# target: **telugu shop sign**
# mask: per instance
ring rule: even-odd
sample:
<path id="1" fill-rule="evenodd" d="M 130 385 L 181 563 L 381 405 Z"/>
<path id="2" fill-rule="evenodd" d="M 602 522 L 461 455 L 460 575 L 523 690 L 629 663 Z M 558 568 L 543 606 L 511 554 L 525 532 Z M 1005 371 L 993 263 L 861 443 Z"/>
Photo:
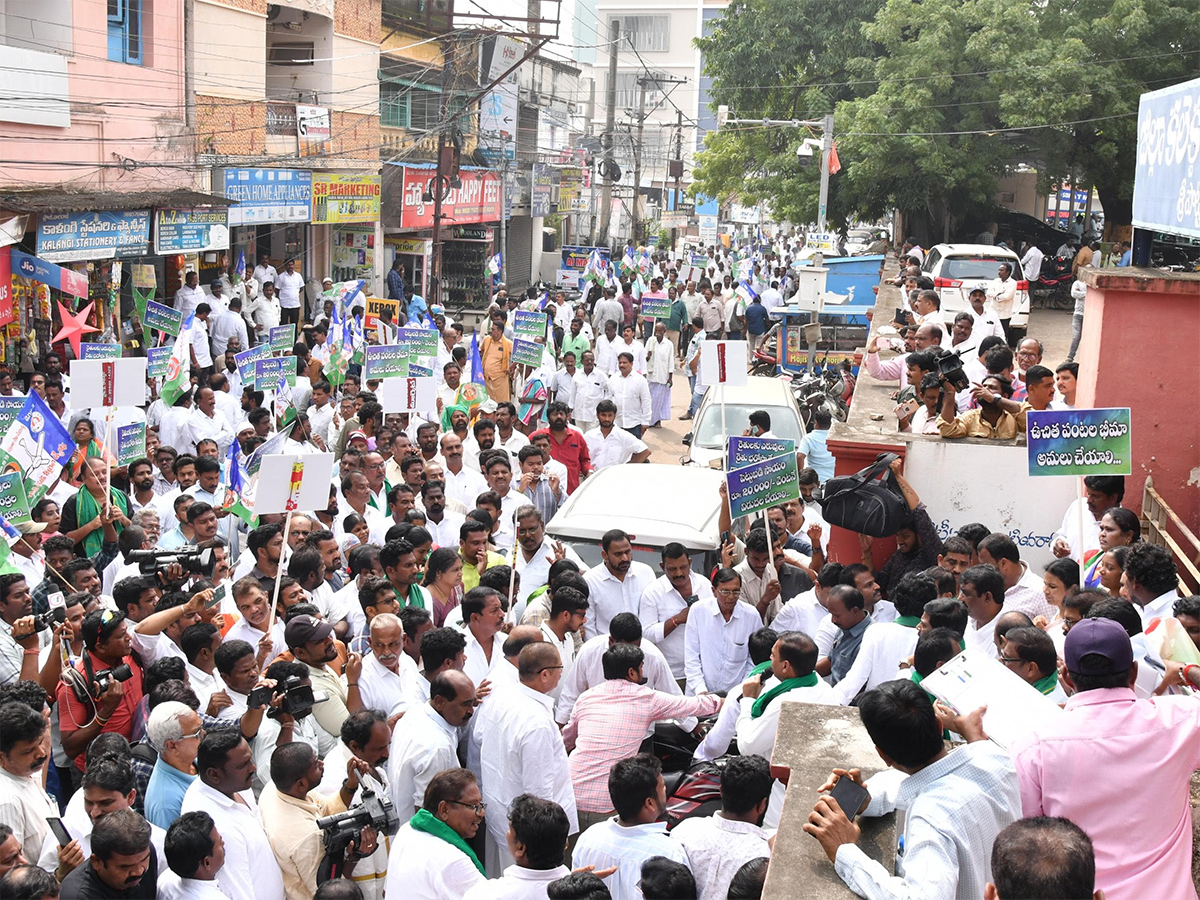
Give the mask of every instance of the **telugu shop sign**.
<path id="1" fill-rule="evenodd" d="M 501 185 L 498 174 L 490 171 L 474 171 L 460 170 L 460 187 L 451 189 L 442 203 L 443 223 L 452 225 L 499 221 L 501 214 Z M 433 225 L 434 202 L 424 200 L 427 192 L 432 195 L 431 185 L 435 177 L 435 170 L 405 167 L 403 174 L 403 185 L 400 228 L 427 228 Z"/>

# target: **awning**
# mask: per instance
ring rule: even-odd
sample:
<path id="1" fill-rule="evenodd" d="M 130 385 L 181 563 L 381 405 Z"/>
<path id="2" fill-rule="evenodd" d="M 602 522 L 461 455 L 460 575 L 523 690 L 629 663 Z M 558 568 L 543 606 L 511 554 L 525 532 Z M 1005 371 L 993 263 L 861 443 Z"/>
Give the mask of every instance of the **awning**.
<path id="1" fill-rule="evenodd" d="M 183 209 L 197 207 L 231 207 L 238 202 L 222 196 L 184 189 L 177 190 L 126 192 L 104 191 L 76 191 L 60 189 L 36 189 L 17 191 L 0 191 L 0 209 L 16 213 L 49 213 L 119 211 L 156 208 Z"/>

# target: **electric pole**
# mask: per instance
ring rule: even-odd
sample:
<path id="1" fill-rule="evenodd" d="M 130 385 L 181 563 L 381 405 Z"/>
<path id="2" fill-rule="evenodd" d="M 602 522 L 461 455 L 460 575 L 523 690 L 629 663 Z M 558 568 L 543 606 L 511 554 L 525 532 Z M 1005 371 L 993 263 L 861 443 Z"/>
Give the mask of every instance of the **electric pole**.
<path id="1" fill-rule="evenodd" d="M 644 130 L 646 88 L 650 79 L 646 77 L 641 77 L 637 80 L 639 88 L 639 97 L 637 117 L 636 140 L 634 151 L 633 196 L 631 236 L 635 245 L 641 244 L 642 224 L 640 189 L 642 166 L 643 134 Z"/>
<path id="2" fill-rule="evenodd" d="M 602 161 L 597 171 L 602 179 L 601 207 L 599 224 L 595 244 L 601 246 L 608 245 L 612 208 L 612 181 L 609 176 L 613 162 L 613 135 L 615 128 L 616 84 L 617 76 L 618 48 L 620 36 L 620 22 L 615 18 L 610 24 L 610 49 L 608 73 L 608 83 L 606 87 L 606 124 L 602 139 Z"/>
<path id="3" fill-rule="evenodd" d="M 432 230 L 432 275 L 430 283 L 434 303 L 443 304 L 444 300 L 442 289 L 442 205 L 444 190 L 444 183 L 448 183 L 449 177 L 444 174 L 443 156 L 446 145 L 445 137 L 449 113 L 448 95 L 451 82 L 451 70 L 453 63 L 453 41 L 447 41 L 443 46 L 443 66 L 440 102 L 439 107 L 439 121 L 435 175 L 432 188 L 434 203 Z"/>

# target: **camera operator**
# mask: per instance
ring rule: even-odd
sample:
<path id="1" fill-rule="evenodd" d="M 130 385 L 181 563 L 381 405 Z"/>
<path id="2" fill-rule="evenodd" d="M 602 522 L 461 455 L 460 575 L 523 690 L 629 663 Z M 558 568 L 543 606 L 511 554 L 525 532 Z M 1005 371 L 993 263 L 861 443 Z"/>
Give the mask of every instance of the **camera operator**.
<path id="1" fill-rule="evenodd" d="M 156 605 L 154 613 L 144 618 L 134 626 L 130 634 L 132 645 L 144 663 L 148 665 L 166 656 L 173 656 L 187 660 L 180 643 L 182 632 L 205 617 L 205 603 L 211 596 L 211 592 L 198 594 L 188 599 L 187 595 L 179 591 L 173 591 L 162 596 Z"/>
<path id="2" fill-rule="evenodd" d="M 41 623 L 33 614 L 33 601 L 24 574 L 8 574 L 0 576 L 0 685 L 26 680 L 38 681 L 50 694 L 54 692 L 61 668 L 61 655 L 51 652 L 40 674 L 38 668 L 40 646 L 58 642 L 65 626 L 56 625 L 52 635 L 48 628 L 37 628 Z"/>
<path id="3" fill-rule="evenodd" d="M 269 783 L 260 797 L 259 812 L 277 862 L 282 870 L 285 889 L 289 900 L 311 900 L 316 890 L 318 872 L 326 853 L 323 835 L 316 821 L 320 817 L 348 810 L 359 787 L 359 774 L 370 774 L 372 768 L 365 761 L 351 757 L 346 766 L 346 777 L 336 795 L 324 796 L 312 790 L 322 781 L 324 764 L 311 747 L 298 741 L 276 748 L 271 758 Z M 373 855 L 377 847 L 377 834 L 369 825 L 362 828 L 358 838 L 346 850 L 341 875 L 348 878 L 359 858 Z"/>
<path id="4" fill-rule="evenodd" d="M 269 775 L 270 761 L 276 748 L 294 742 L 304 743 L 323 757 L 335 747 L 335 740 L 319 727 L 312 715 L 312 705 L 289 712 L 285 700 L 285 686 L 289 679 L 297 679 L 294 683 L 298 688 L 311 690 L 308 667 L 296 661 L 278 660 L 263 673 L 274 689 L 264 714 L 260 711 L 261 720 L 253 734 L 244 717 L 242 723 L 242 729 L 248 740 L 252 738 L 253 759 L 258 770 L 254 784 L 256 795 L 265 788 Z M 248 706 L 249 712 L 257 712 L 263 707 L 256 707 L 257 698 L 251 697 Z"/>
<path id="5" fill-rule="evenodd" d="M 85 751 L 92 738 L 103 732 L 115 732 L 131 740 L 135 714 L 142 697 L 142 668 L 132 654 L 131 639 L 123 613 L 101 608 L 85 615 L 82 626 L 84 644 L 87 652 L 73 670 L 76 675 L 58 685 L 57 696 L 62 744 L 65 753 L 81 771 L 85 768 Z"/>

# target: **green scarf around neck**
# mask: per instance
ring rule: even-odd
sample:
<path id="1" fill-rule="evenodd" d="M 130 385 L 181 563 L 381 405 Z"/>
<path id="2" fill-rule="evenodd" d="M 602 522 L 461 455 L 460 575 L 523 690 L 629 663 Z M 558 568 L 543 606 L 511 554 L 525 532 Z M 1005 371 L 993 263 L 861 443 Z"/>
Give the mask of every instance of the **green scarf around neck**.
<path id="1" fill-rule="evenodd" d="M 81 487 L 76 494 L 76 521 L 81 526 L 87 524 L 100 515 L 100 508 L 96 500 L 85 487 Z M 92 557 L 101 551 L 103 543 L 103 529 L 98 529 L 87 533 L 82 542 L 86 557 Z M 123 492 L 110 487 L 111 503 L 119 508 L 125 516 L 129 516 L 129 500 Z M 114 526 L 118 534 L 123 530 L 123 526 L 114 522 Z"/>
<path id="2" fill-rule="evenodd" d="M 771 667 L 771 662 L 768 660 L 757 665 L 750 670 L 749 675 L 750 676 L 760 675 L 766 670 Z"/>
<path id="3" fill-rule="evenodd" d="M 1056 670 L 1045 677 L 1033 683 L 1033 686 L 1037 689 L 1044 695 L 1048 695 L 1054 691 L 1058 683 L 1058 675 Z"/>
<path id="4" fill-rule="evenodd" d="M 393 588 L 398 604 L 402 607 L 413 607 L 424 609 L 425 607 L 424 599 L 419 586 L 415 584 L 411 584 L 408 589 L 407 597 L 402 596 L 393 586 Z"/>
<path id="5" fill-rule="evenodd" d="M 436 817 L 427 810 L 422 808 L 413 817 L 410 822 L 413 829 L 430 835 L 445 841 L 463 852 L 471 861 L 479 871 L 481 875 L 486 875 L 484 868 L 475 853 L 462 837 L 448 825 Z"/>
<path id="6" fill-rule="evenodd" d="M 894 620 L 896 624 L 912 628 L 916 627 L 920 624 L 921 618 L 920 616 L 899 616 Z"/>
<path id="7" fill-rule="evenodd" d="M 808 675 L 784 680 L 757 698 L 752 705 L 751 718 L 757 720 L 766 710 L 771 701 L 776 697 L 791 690 L 803 687 L 811 687 L 817 684 L 818 678 L 817 673 L 813 672 Z"/>

